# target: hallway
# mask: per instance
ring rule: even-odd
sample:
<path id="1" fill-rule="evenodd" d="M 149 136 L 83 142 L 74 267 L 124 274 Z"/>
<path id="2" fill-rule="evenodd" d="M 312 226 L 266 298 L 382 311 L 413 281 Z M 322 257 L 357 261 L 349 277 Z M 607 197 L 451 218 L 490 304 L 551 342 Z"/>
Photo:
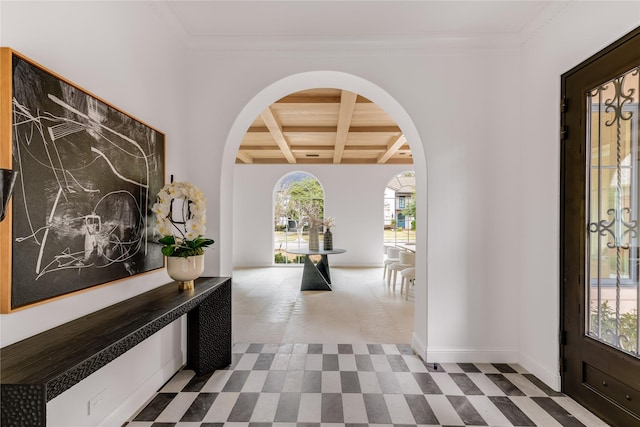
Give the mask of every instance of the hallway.
<path id="1" fill-rule="evenodd" d="M 132 418 L 126 427 L 301 426 L 361 426 L 365 425 L 396 426 L 578 426 L 597 427 L 606 425 L 571 399 L 552 390 L 517 365 L 468 363 L 433 364 L 424 362 L 412 352 L 409 344 L 413 327 L 413 303 L 400 294 L 389 290 L 382 280 L 381 268 L 361 269 L 335 268 L 331 270 L 334 287 L 332 292 L 299 292 L 301 269 L 280 267 L 238 270 L 233 273 L 233 323 L 234 333 L 233 364 L 228 368 L 198 378 L 187 368 L 180 371 Z"/>
<path id="2" fill-rule="evenodd" d="M 382 283 L 382 268 L 331 268 L 333 291 L 300 291 L 302 269 L 294 266 L 235 270 L 233 274 L 233 343 L 382 343 L 410 343 L 413 326 L 414 304 L 400 294 L 399 274 L 395 293 Z"/>

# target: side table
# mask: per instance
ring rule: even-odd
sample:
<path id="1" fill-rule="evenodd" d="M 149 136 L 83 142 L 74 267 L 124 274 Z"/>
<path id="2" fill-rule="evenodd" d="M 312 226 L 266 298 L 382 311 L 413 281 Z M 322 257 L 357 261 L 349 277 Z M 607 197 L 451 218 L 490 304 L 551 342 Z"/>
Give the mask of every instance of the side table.
<path id="1" fill-rule="evenodd" d="M 288 253 L 299 255 L 305 255 L 301 288 L 302 291 L 309 290 L 332 290 L 329 264 L 327 255 L 332 254 L 337 254 L 346 253 L 345 249 L 320 250 L 298 249 L 287 249 Z M 315 265 L 310 258 L 311 255 L 321 255 L 321 260 Z"/>

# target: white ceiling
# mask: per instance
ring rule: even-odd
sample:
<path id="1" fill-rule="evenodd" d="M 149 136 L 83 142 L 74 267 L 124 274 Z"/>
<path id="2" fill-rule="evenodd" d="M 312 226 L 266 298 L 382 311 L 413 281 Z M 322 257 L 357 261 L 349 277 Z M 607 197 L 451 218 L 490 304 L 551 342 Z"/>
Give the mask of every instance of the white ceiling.
<path id="1" fill-rule="evenodd" d="M 482 0 L 462 1 L 455 0 L 443 1 L 309 1 L 301 0 L 279 1 L 264 0 L 260 1 L 176 0 L 156 3 L 157 7 L 183 39 L 188 42 L 230 43 L 299 42 L 329 42 L 344 41 L 357 42 L 382 40 L 386 43 L 425 39 L 462 36 L 487 37 L 518 37 L 533 25 L 543 21 L 551 9 L 561 7 L 567 1 L 486 1 Z"/>

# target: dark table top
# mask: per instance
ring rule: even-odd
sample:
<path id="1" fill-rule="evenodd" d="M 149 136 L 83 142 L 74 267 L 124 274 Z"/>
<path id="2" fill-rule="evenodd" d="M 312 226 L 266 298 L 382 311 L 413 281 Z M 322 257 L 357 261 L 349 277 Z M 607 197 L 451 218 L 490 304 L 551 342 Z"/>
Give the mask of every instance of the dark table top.
<path id="1" fill-rule="evenodd" d="M 196 280 L 195 289 L 190 291 L 180 291 L 176 282 L 172 282 L 82 317 L 0 349 L 0 384 L 45 384 L 54 390 L 47 390 L 48 400 L 58 394 L 134 346 L 145 338 L 187 312 L 209 295 L 216 289 L 231 279 L 226 277 L 204 277 Z"/>
<path id="2" fill-rule="evenodd" d="M 344 249 L 340 249 L 336 248 L 331 250 L 322 250 L 324 249 L 316 250 L 311 250 L 303 248 L 297 249 L 287 249 L 286 252 L 288 253 L 302 255 L 318 255 L 337 254 L 344 253 L 347 251 Z"/>

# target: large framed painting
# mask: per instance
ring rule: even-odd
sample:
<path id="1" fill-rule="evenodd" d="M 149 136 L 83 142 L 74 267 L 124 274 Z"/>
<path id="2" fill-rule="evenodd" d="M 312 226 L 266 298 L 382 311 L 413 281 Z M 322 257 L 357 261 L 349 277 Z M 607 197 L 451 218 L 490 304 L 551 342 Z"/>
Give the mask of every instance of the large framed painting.
<path id="1" fill-rule="evenodd" d="M 18 171 L 8 216 L 0 224 L 0 312 L 7 313 L 163 267 L 164 261 L 159 244 L 153 241 L 154 216 L 150 209 L 164 183 L 165 139 L 164 134 L 9 48 L 0 48 L 0 167 Z"/>

